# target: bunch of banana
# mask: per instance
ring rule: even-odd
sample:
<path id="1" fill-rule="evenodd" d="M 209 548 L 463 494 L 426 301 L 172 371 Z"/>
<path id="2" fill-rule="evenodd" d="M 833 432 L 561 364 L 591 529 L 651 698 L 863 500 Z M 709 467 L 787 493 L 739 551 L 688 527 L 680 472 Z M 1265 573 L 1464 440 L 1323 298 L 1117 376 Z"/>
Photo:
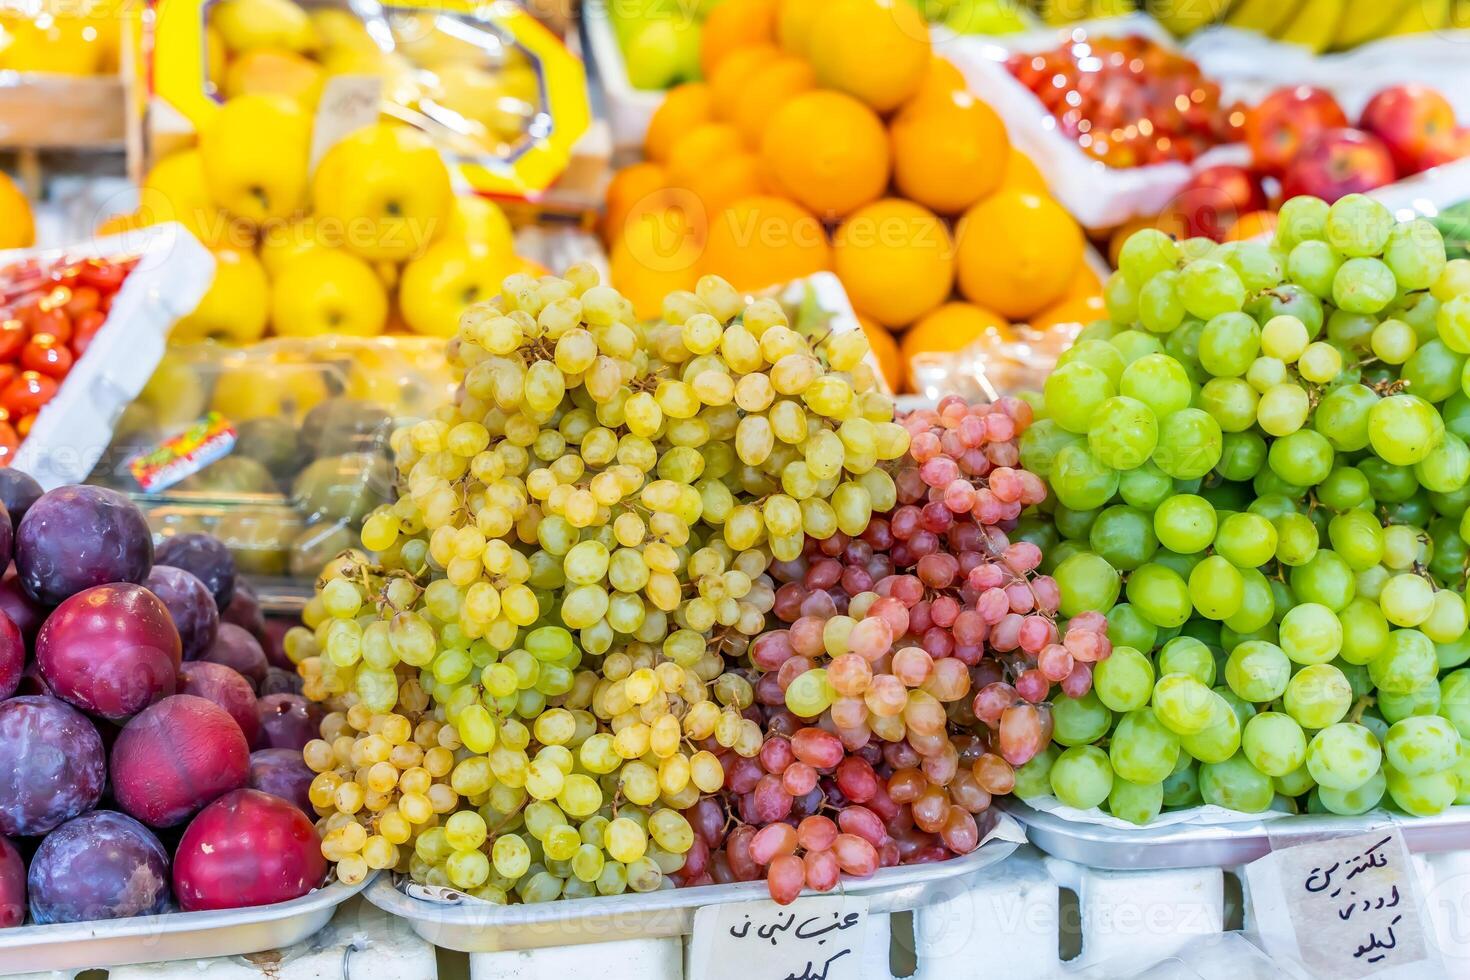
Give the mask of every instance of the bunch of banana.
<path id="1" fill-rule="evenodd" d="M 1345 50 L 1379 38 L 1448 29 L 1470 29 L 1470 0 L 1147 0 L 1147 8 L 1162 24 L 1181 36 L 1210 25 L 1221 24 L 1254 31 L 1316 51 Z"/>

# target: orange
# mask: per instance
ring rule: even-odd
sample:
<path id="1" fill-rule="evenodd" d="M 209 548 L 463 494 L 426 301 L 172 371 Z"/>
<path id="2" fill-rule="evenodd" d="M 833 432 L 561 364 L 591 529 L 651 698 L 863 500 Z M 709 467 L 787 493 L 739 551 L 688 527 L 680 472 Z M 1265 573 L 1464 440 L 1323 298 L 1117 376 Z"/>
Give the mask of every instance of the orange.
<path id="1" fill-rule="evenodd" d="M 881 196 L 889 181 L 890 157 L 887 135 L 878 117 L 863 103 L 842 93 L 818 90 L 795 96 L 772 117 L 763 135 L 761 149 L 768 173 L 782 191 L 824 218 L 840 217 Z"/>
<path id="2" fill-rule="evenodd" d="M 950 297 L 953 281 L 953 245 L 944 223 L 924 207 L 909 201 L 891 198 L 878 201 L 852 213 L 835 232 L 833 242 L 834 268 L 855 308 L 886 326 L 896 328 L 915 321 Z"/>
<path id="3" fill-rule="evenodd" d="M 31 206 L 26 196 L 16 183 L 7 175 L 0 173 L 0 248 L 29 248 L 35 243 L 35 227 Z"/>
<path id="4" fill-rule="evenodd" d="M 899 391 L 903 386 L 904 376 L 903 360 L 900 354 L 898 345 L 893 336 L 888 330 L 870 318 L 857 314 L 858 321 L 868 340 L 871 349 L 879 365 L 882 375 L 893 392 Z"/>
<path id="5" fill-rule="evenodd" d="M 1274 232 L 1278 222 L 1278 215 L 1272 211 L 1254 211 L 1242 215 L 1231 227 L 1225 237 L 1227 241 L 1243 241 Z"/>
<path id="6" fill-rule="evenodd" d="M 1024 318 L 1060 299 L 1074 279 L 1083 251 L 1083 235 L 1077 224 L 1054 200 L 1038 194 L 1006 190 L 992 195 L 969 210 L 958 225 L 956 263 L 960 291 L 969 299 L 1014 320 Z"/>
<path id="7" fill-rule="evenodd" d="M 962 73 L 953 63 L 935 54 L 930 60 L 929 65 L 919 88 L 908 104 L 910 108 L 918 103 L 934 99 L 948 101 L 952 92 L 968 90 L 968 85 Z"/>
<path id="8" fill-rule="evenodd" d="M 942 305 L 917 322 L 900 337 L 899 346 L 907 380 L 911 389 L 917 390 L 912 369 L 912 358 L 919 353 L 947 353 L 960 350 L 979 340 L 1008 341 L 1013 338 L 1010 325 L 1004 317 L 993 311 L 970 303 L 956 301 Z"/>
<path id="9" fill-rule="evenodd" d="M 701 29 L 700 44 L 700 65 L 704 77 L 711 78 L 717 65 L 731 52 L 742 47 L 771 42 L 774 38 L 776 0 L 722 0 L 708 14 Z"/>
<path id="10" fill-rule="evenodd" d="M 956 90 L 947 99 L 937 96 L 916 100 L 898 114 L 891 125 L 894 183 L 904 195 L 944 215 L 959 213 L 996 189 L 1002 181 L 1009 157 L 1009 142 L 1004 125 L 993 110 L 966 91 Z"/>
<path id="11" fill-rule="evenodd" d="M 116 214 L 103 220 L 95 228 L 93 234 L 99 237 L 131 231 L 147 226 L 149 217 L 138 211 Z"/>
<path id="12" fill-rule="evenodd" d="M 756 71 L 778 57 L 778 49 L 773 45 L 767 43 L 740 48 L 729 53 L 719 64 L 709 78 L 716 118 L 729 121 L 734 118 L 736 104 L 746 85 Z"/>
<path id="13" fill-rule="evenodd" d="M 744 152 L 746 148 L 737 130 L 731 124 L 713 122 L 701 124 L 690 130 L 673 145 L 667 163 L 671 186 L 688 188 L 696 176 L 723 158 Z"/>
<path id="14" fill-rule="evenodd" d="M 688 189 L 702 202 L 706 214 L 713 215 L 722 211 L 736 200 L 761 193 L 762 185 L 759 173 L 759 162 L 754 153 L 745 152 L 715 160 L 713 164 L 694 176 L 688 183 Z"/>
<path id="15" fill-rule="evenodd" d="M 1104 320 L 1109 317 L 1101 295 L 1077 295 L 1069 294 L 1056 303 L 1029 318 L 1030 325 L 1035 329 L 1044 331 L 1060 325 L 1076 323 L 1085 326 L 1097 320 Z"/>
<path id="16" fill-rule="evenodd" d="M 630 165 L 616 172 L 609 183 L 606 194 L 603 224 L 604 236 L 609 240 L 615 239 L 621 232 L 621 227 L 628 215 L 639 203 L 668 187 L 668 175 L 663 167 L 655 163 L 644 161 Z"/>
<path id="17" fill-rule="evenodd" d="M 700 268 L 702 273 L 720 275 L 740 290 L 757 290 L 807 276 L 830 267 L 830 252 L 824 229 L 816 217 L 791 201 L 771 196 L 753 196 L 736 202 L 712 220 Z"/>
<path id="18" fill-rule="evenodd" d="M 810 27 L 808 52 L 821 85 L 849 93 L 879 112 L 887 112 L 907 101 L 918 91 L 928 70 L 931 54 L 928 25 L 910 0 L 830 0 L 817 13 Z"/>
<path id="19" fill-rule="evenodd" d="M 650 119 L 644 142 L 645 156 L 656 162 L 665 162 L 672 147 L 685 133 L 700 124 L 714 120 L 713 97 L 710 86 L 703 82 L 690 82 L 678 86 L 668 91 Z"/>
<path id="20" fill-rule="evenodd" d="M 613 244 L 609 257 L 611 283 L 628 298 L 640 318 L 654 318 L 660 313 L 664 296 L 671 291 L 693 289 L 698 277 L 698 265 L 703 244 L 701 230 L 690 222 L 679 208 L 671 208 L 644 210 L 625 226 L 622 234 Z"/>
<path id="21" fill-rule="evenodd" d="M 1102 292 L 1102 281 L 1084 255 L 1083 261 L 1078 262 L 1075 274 L 1065 293 L 1064 298 L 1078 299 L 1093 296 L 1100 296 Z"/>
<path id="22" fill-rule="evenodd" d="M 749 78 L 744 88 L 736 98 L 732 121 L 750 146 L 759 149 L 763 132 L 772 115 L 794 97 L 815 87 L 815 75 L 809 63 L 801 58 L 789 55 L 783 55 L 760 66 Z"/>
<path id="23" fill-rule="evenodd" d="M 1012 144 L 1010 151 L 1002 183 L 1003 188 L 1014 190 L 1024 190 L 1042 194 L 1050 193 L 1045 179 L 1030 158 Z"/>
<path id="24" fill-rule="evenodd" d="M 775 35 L 780 46 L 787 51 L 803 57 L 808 57 L 808 45 L 812 22 L 825 0 L 779 0 L 775 22 Z"/>

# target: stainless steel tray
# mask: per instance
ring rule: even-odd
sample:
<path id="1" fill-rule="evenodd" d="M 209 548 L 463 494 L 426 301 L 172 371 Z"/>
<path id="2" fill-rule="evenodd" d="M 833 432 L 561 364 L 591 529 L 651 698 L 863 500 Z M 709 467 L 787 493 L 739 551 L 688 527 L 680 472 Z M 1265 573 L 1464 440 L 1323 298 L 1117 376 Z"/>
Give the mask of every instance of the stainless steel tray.
<path id="1" fill-rule="evenodd" d="M 532 904 L 499 905 L 473 900 L 457 903 L 428 901 L 403 894 L 386 874 L 365 890 L 364 897 L 377 907 L 407 920 L 416 933 L 434 945 L 465 952 L 523 950 L 631 939 L 673 938 L 691 933 L 695 911 L 700 907 L 770 898 L 767 886 L 761 881 Z M 866 880 L 843 879 L 839 892 L 869 897 L 871 912 L 884 913 L 912 910 L 965 891 L 976 874 L 1008 857 L 1024 839 L 1020 826 L 1003 818 L 988 841 L 969 855 L 942 862 L 882 869 Z"/>
<path id="2" fill-rule="evenodd" d="M 1455 806 L 1436 816 L 1414 817 L 1378 809 L 1359 816 L 1297 815 L 1222 824 L 1178 824 L 1154 827 L 1118 828 L 1070 820 L 1035 809 L 1012 797 L 1001 802 L 1004 809 L 1025 825 L 1028 841 L 1051 855 L 1091 867 L 1110 870 L 1157 870 L 1199 867 L 1234 867 L 1258 859 L 1273 850 L 1271 840 L 1298 837 L 1305 839 L 1354 833 L 1390 823 L 1400 827 L 1410 850 L 1421 854 L 1470 849 L 1470 806 Z"/>
<path id="3" fill-rule="evenodd" d="M 250 953 L 293 945 L 316 933 L 330 921 L 338 906 L 368 886 L 374 876 L 352 887 L 336 881 L 294 900 L 261 907 L 213 911 L 177 912 L 121 919 L 15 927 L 0 931 L 0 975 L 47 971 L 70 971 L 163 961 L 201 959 Z"/>

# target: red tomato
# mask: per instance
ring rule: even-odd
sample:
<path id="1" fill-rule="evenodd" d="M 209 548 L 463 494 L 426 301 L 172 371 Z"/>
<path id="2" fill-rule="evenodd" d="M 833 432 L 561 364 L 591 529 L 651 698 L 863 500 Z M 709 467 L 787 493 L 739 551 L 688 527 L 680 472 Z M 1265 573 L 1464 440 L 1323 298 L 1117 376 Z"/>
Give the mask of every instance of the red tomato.
<path id="1" fill-rule="evenodd" d="M 106 322 L 106 314 L 98 309 L 83 314 L 76 319 L 71 345 L 72 350 L 76 358 L 80 358 L 85 352 L 96 335 Z"/>
<path id="2" fill-rule="evenodd" d="M 72 292 L 71 298 L 65 305 L 65 311 L 73 320 L 85 313 L 96 309 L 101 297 L 99 292 L 96 288 L 88 286 L 80 286 Z"/>
<path id="3" fill-rule="evenodd" d="M 28 334 L 25 326 L 19 319 L 11 318 L 0 322 L 0 363 L 9 363 L 15 360 L 26 343 Z"/>
<path id="4" fill-rule="evenodd" d="M 98 260 L 89 260 L 81 266 L 78 276 L 78 281 L 83 284 L 92 286 L 103 292 L 116 291 L 130 270 L 131 263 L 126 265 Z"/>
<path id="5" fill-rule="evenodd" d="M 20 438 L 23 439 L 28 436 L 34 424 L 37 417 L 36 412 L 22 417 L 17 421 L 15 428 Z"/>
<path id="6" fill-rule="evenodd" d="M 24 425 L 23 416 L 35 414 L 54 397 L 59 387 L 56 380 L 34 371 L 25 371 L 0 390 L 0 403 L 10 414 L 12 418 L 21 418 Z"/>
<path id="7" fill-rule="evenodd" d="M 32 337 L 48 335 L 64 345 L 71 339 L 73 332 L 72 322 L 63 308 L 37 311 L 30 323 Z"/>
<path id="8" fill-rule="evenodd" d="M 60 380 L 68 374 L 74 362 L 74 357 L 67 347 L 48 335 L 38 334 L 21 350 L 20 363 L 23 369 L 36 372 Z"/>

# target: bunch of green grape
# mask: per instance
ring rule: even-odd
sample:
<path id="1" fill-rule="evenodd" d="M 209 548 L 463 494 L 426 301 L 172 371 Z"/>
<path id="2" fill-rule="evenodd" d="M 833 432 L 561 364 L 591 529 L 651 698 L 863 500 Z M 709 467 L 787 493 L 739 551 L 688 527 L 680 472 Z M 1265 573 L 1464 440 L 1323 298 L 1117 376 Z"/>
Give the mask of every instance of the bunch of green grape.
<path id="1" fill-rule="evenodd" d="M 1470 659 L 1465 591 L 1470 558 L 1470 261 L 1447 261 L 1440 233 L 1426 220 L 1398 222 L 1382 204 L 1354 194 L 1331 205 L 1305 196 L 1285 202 L 1273 243 L 1176 240 L 1144 230 L 1127 240 L 1105 292 L 1111 321 L 1087 327 L 1045 383 L 1038 420 L 1022 438 L 1023 465 L 1045 476 L 1056 495 L 1052 513 L 1026 522 L 1061 590 L 1061 613 L 1105 612 L 1114 652 L 1095 666 L 1092 692 L 1052 703 L 1053 746 L 1017 775 L 1017 791 L 1146 823 L 1162 810 L 1208 803 L 1251 812 L 1278 806 L 1356 815 L 1380 804 L 1421 815 L 1469 800 L 1470 671 L 1455 669 Z"/>
<path id="2" fill-rule="evenodd" d="M 727 761 L 758 754 L 766 733 L 745 714 L 756 698 L 742 659 L 776 601 L 771 559 L 798 557 L 808 538 L 862 532 L 874 510 L 892 508 L 898 490 L 881 464 L 904 455 L 909 439 L 876 381 L 861 332 L 831 333 L 818 318 L 803 322 L 771 299 L 748 301 L 717 277 L 704 277 L 695 291 L 670 294 L 658 323 L 639 325 L 628 302 L 583 266 L 559 278 L 508 277 L 500 297 L 468 309 L 448 350 L 460 384 L 451 405 L 393 435 L 400 496 L 364 521 L 362 547 L 329 563 L 287 647 L 311 695 L 336 710 L 306 753 L 327 854 L 354 875 L 386 866 L 499 903 L 654 890 L 683 865 L 695 836 L 682 812 L 724 785 Z"/>

